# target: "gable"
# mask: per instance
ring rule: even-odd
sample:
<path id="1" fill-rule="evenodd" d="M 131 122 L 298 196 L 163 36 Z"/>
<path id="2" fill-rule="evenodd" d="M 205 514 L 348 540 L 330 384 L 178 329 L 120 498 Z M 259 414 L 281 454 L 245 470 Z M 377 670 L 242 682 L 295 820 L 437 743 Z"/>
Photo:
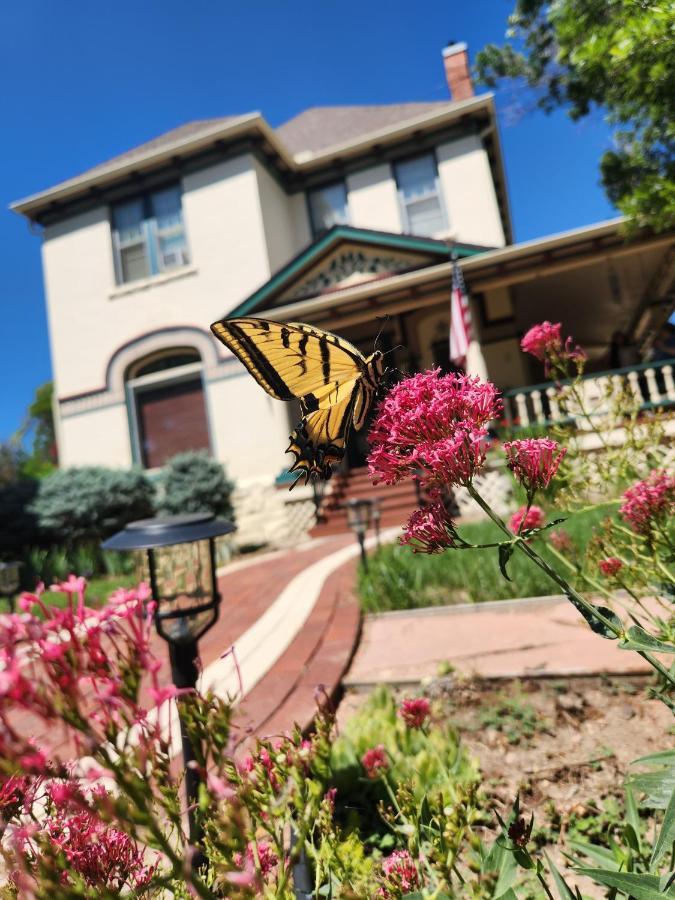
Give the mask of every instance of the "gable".
<path id="1" fill-rule="evenodd" d="M 381 278 L 423 267 L 438 262 L 438 258 L 434 256 L 392 250 L 388 248 L 375 248 L 356 243 L 345 242 L 312 267 L 295 282 L 291 284 L 275 298 L 274 305 L 278 306 L 288 302 L 317 296 L 334 290 L 338 290 Z"/>
<path id="2" fill-rule="evenodd" d="M 446 242 L 428 238 L 356 228 L 339 224 L 323 235 L 279 270 L 276 274 L 227 315 L 231 317 L 256 314 L 290 302 L 307 299 L 367 282 L 381 279 L 448 261 L 452 249 Z M 452 250 L 461 256 L 483 251 L 488 248 L 454 244 Z"/>

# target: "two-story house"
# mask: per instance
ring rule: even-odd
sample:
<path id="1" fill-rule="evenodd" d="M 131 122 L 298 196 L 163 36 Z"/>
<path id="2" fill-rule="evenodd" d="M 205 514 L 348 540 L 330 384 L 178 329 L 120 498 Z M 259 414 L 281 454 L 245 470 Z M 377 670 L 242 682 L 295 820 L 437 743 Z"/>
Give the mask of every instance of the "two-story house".
<path id="1" fill-rule="evenodd" d="M 209 331 L 209 323 L 231 313 L 312 322 L 341 334 L 370 353 L 384 313 L 383 346 L 392 349 L 392 364 L 407 368 L 447 363 L 450 254 L 461 260 L 467 282 L 479 279 L 474 308 L 476 339 L 470 348 L 467 367 L 510 388 L 532 379 L 518 355 L 518 330 L 530 323 L 516 312 L 508 275 L 525 258 L 540 272 L 555 256 L 535 246 L 512 259 L 508 199 L 492 94 L 474 96 L 465 44 L 454 44 L 442 52 L 451 99 L 437 102 L 311 108 L 273 130 L 260 113 L 188 123 L 61 184 L 14 204 L 14 209 L 42 227 L 44 272 L 56 398 L 57 433 L 61 465 L 141 466 L 151 471 L 182 450 L 204 448 L 224 463 L 238 486 L 239 524 L 249 540 L 278 538 L 291 508 L 275 486 L 291 459 L 283 454 L 299 409 L 270 399 Z M 351 441 L 349 464 L 363 464 L 364 446 L 363 439 Z M 612 222 L 607 233 L 612 246 L 621 241 Z M 549 312 L 545 304 L 531 311 L 540 319 Z M 583 238 L 571 237 L 573 246 L 585 250 Z"/>

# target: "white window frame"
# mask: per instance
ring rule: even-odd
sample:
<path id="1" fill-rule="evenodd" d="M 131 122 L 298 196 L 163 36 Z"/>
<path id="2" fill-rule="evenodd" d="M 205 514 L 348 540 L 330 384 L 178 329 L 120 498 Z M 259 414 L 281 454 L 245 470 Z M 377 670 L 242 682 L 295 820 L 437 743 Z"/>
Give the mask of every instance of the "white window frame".
<path id="1" fill-rule="evenodd" d="M 393 174 L 396 185 L 401 221 L 404 233 L 414 235 L 418 233 L 412 231 L 408 211 L 408 207 L 416 203 L 423 202 L 433 198 L 437 199 L 439 205 L 440 215 L 442 222 L 441 227 L 432 234 L 446 233 L 449 229 L 449 219 L 438 173 L 438 161 L 434 149 L 402 158 L 393 162 Z M 434 180 L 434 190 L 419 195 L 412 199 L 406 199 L 399 182 L 398 169 L 400 165 L 423 157 L 428 157 L 432 160 L 435 173 Z M 433 236 L 429 234 L 423 236 Z"/>
<path id="2" fill-rule="evenodd" d="M 182 194 L 181 185 L 175 183 L 146 193 L 129 198 L 113 205 L 110 211 L 110 222 L 112 237 L 115 277 L 117 286 L 127 285 L 182 268 L 190 264 L 190 255 L 187 232 L 183 215 Z M 134 202 L 141 202 L 143 218 L 140 237 L 122 241 L 118 230 L 115 226 L 115 209 Z M 177 190 L 179 196 L 180 214 L 180 222 L 161 229 L 158 224 L 152 205 L 153 196 L 171 189 Z M 134 279 L 125 279 L 123 275 L 122 252 L 126 247 L 144 246 L 147 263 L 147 275 Z M 183 244 L 178 252 L 181 256 L 175 264 L 167 264 L 161 250 L 160 239 L 181 233 L 183 237 Z"/>

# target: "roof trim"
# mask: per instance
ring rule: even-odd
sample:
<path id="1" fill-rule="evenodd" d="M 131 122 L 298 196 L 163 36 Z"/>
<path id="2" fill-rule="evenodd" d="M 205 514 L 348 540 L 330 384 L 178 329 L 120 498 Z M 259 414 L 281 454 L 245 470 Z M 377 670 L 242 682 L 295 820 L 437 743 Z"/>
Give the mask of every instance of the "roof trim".
<path id="1" fill-rule="evenodd" d="M 377 246 L 391 247 L 403 250 L 424 252 L 447 258 L 454 247 L 459 257 L 485 252 L 485 248 L 461 244 L 451 246 L 444 241 L 416 236 L 371 230 L 342 225 L 336 225 L 291 260 L 257 290 L 228 313 L 227 318 L 249 314 L 260 308 L 262 304 L 304 270 L 308 269 L 314 261 L 325 255 L 328 250 L 344 241 L 352 241 Z"/>
<path id="2" fill-rule="evenodd" d="M 293 156 L 260 112 L 247 113 L 231 120 L 224 125 L 216 125 L 196 135 L 182 138 L 109 166 L 104 163 L 95 169 L 60 183 L 55 186 L 11 203 L 10 209 L 31 218 L 55 203 L 64 201 L 132 173 L 153 168 L 158 164 L 182 154 L 190 154 L 219 141 L 230 140 L 241 135 L 256 132 L 269 144 L 287 169 L 298 174 L 309 172 L 331 163 L 338 157 L 356 156 L 376 143 L 394 142 L 421 128 L 436 128 L 473 113 L 484 111 L 495 122 L 493 94 L 487 93 L 458 103 L 451 102 L 440 111 L 423 114 L 366 134 L 353 141 L 335 145 L 315 154 L 302 153 Z"/>

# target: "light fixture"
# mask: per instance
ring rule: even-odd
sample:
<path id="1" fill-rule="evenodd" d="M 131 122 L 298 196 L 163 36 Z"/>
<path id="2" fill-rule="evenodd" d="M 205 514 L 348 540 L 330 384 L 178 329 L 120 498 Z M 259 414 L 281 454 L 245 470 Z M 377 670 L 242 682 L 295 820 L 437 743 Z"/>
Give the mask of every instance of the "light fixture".
<path id="1" fill-rule="evenodd" d="M 0 597 L 6 598 L 11 612 L 15 612 L 15 597 L 20 585 L 20 577 L 19 573 L 22 563 L 18 561 L 0 563 Z"/>
<path id="2" fill-rule="evenodd" d="M 360 547 L 361 557 L 361 562 L 365 572 L 368 568 L 367 557 L 365 547 L 365 536 L 371 520 L 371 516 L 373 501 L 368 499 L 352 498 L 343 506 L 346 508 L 348 525 L 355 533 Z"/>

